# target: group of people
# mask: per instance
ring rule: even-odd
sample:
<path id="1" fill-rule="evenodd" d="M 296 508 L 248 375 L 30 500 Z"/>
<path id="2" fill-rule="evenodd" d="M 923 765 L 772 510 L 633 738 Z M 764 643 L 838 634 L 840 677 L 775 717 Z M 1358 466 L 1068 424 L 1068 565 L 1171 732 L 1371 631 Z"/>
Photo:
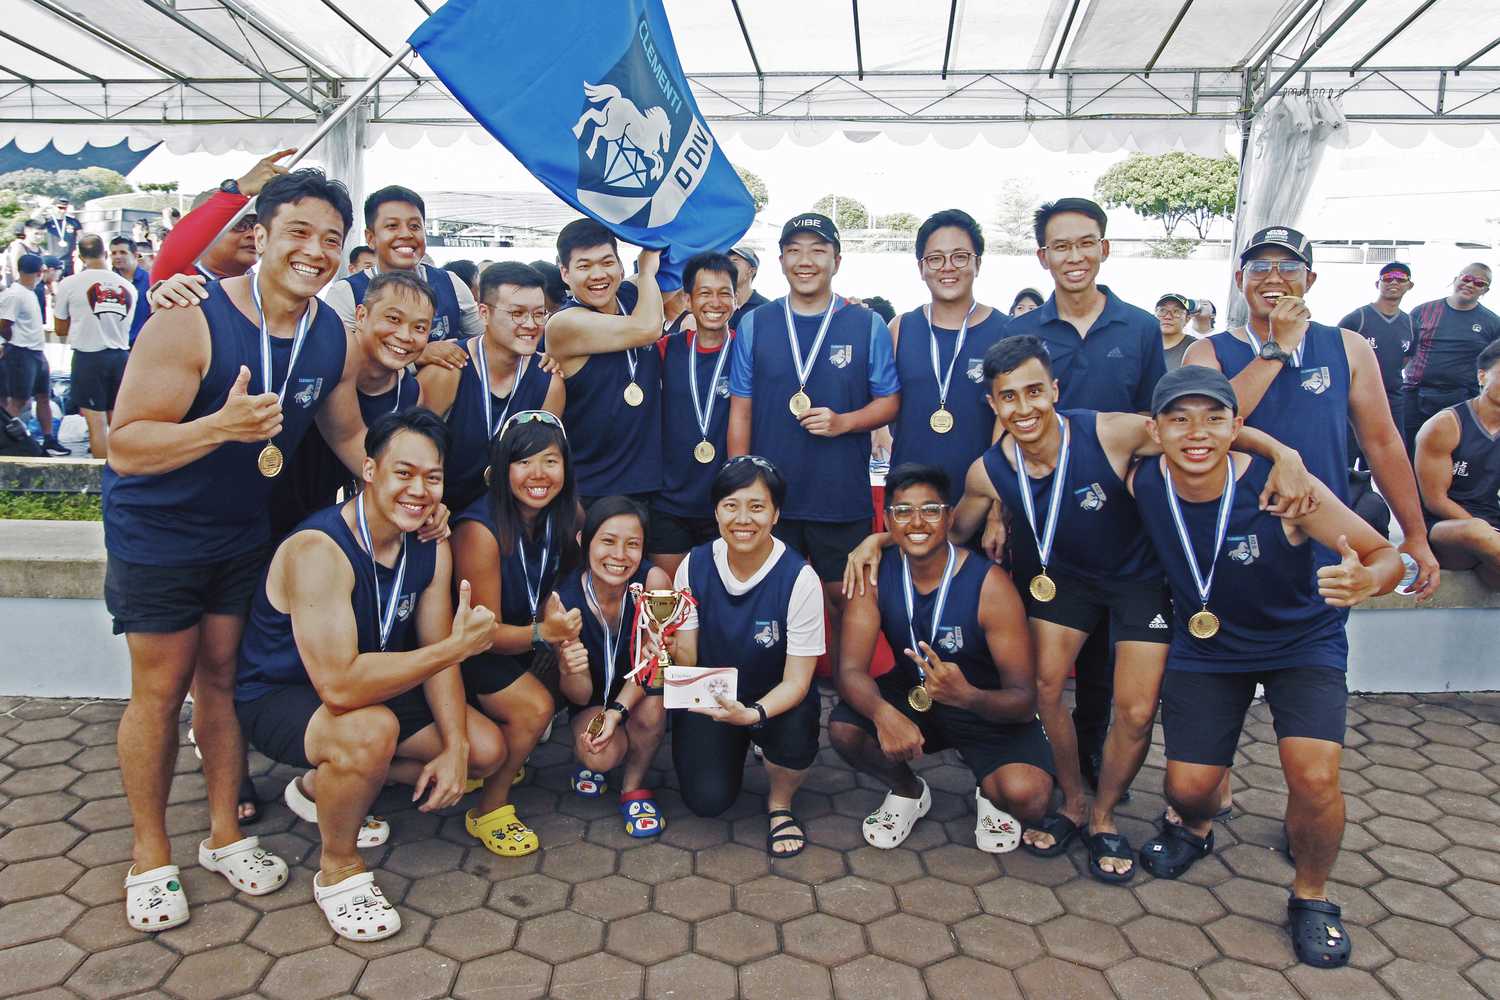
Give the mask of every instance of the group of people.
<path id="1" fill-rule="evenodd" d="M 345 188 L 316 170 L 277 168 L 275 153 L 182 219 L 161 250 L 183 264 L 152 279 L 153 314 L 130 352 L 109 418 L 105 480 L 106 604 L 132 655 L 132 695 L 117 740 L 135 834 L 124 905 L 131 926 L 157 932 L 189 919 L 165 824 L 181 704 L 190 690 L 212 821 L 198 862 L 250 895 L 280 889 L 288 867 L 242 828 L 255 817 L 245 745 L 299 770 L 282 797 L 322 834 L 314 897 L 339 936 L 375 941 L 401 925 L 357 851 L 391 835 L 370 807 L 386 783 L 408 784 L 421 811 L 445 810 L 471 795 L 465 828 L 492 853 L 518 858 L 542 846 L 510 798 L 529 754 L 567 708 L 575 795 L 616 797 L 626 834 L 654 838 L 670 823 L 650 767 L 669 730 L 679 801 L 697 815 L 719 815 L 737 799 L 752 745 L 767 770 L 767 853 L 791 858 L 808 843 L 794 800 L 819 747 L 818 659 L 827 657 L 839 698 L 826 726 L 836 752 L 890 789 L 862 830 L 876 848 L 901 845 L 932 801 L 911 760 L 951 747 L 975 775 L 976 846 L 1056 857 L 1082 837 L 1096 879 L 1177 878 L 1214 848 L 1213 823 L 1230 809 L 1228 768 L 1257 685 L 1270 704 L 1288 787 L 1287 849 L 1297 868 L 1287 914 L 1299 959 L 1324 968 L 1348 962 L 1349 941 L 1325 886 L 1345 826 L 1338 777 L 1347 693 L 1345 609 L 1407 581 L 1420 596 L 1438 586 L 1438 554 L 1496 572 L 1500 346 L 1486 346 L 1469 377 L 1478 389 L 1432 413 L 1418 437 L 1419 490 L 1366 332 L 1314 323 L 1304 297 L 1315 279 L 1311 241 L 1285 226 L 1256 232 L 1237 260 L 1249 323 L 1190 343 L 1169 373 L 1166 334 L 1195 310 L 1173 295 L 1148 314 L 1098 282 L 1109 251 L 1106 213 L 1088 199 L 1062 198 L 1036 212 L 1037 258 L 1055 286 L 1037 307 L 1011 316 L 973 297 L 985 237 L 967 212 L 939 211 L 920 226 L 913 249 L 930 300 L 890 322 L 833 291 L 842 248 L 834 220 L 813 212 L 788 219 L 778 241 L 786 297 L 754 301 L 755 250 L 696 255 L 663 301 L 656 250 L 641 251 L 630 281 L 614 234 L 589 218 L 565 225 L 556 242 L 561 301 L 536 267 L 498 262 L 469 278 L 426 264 L 425 205 L 413 191 L 384 187 L 362 205 L 369 267 L 338 279 L 355 213 Z M 1132 846 L 1113 819 L 1145 759 L 1159 704 L 1165 736 L 1167 811 L 1149 842 Z M 733 690 L 693 709 L 665 709 L 660 653 L 676 665 L 735 668 Z M 1405 534 L 1399 549 L 1351 510 L 1351 438 Z M 1428 366 L 1454 352 L 1452 322 L 1419 320 L 1411 355 Z M 685 612 L 665 634 L 643 626 L 645 592 L 679 591 Z M 893 465 L 881 491 L 870 488 L 871 436 L 890 431 Z M 1076 708 L 1066 709 L 1067 675 L 1076 669 Z M 254 195 L 254 214 L 225 229 Z"/>

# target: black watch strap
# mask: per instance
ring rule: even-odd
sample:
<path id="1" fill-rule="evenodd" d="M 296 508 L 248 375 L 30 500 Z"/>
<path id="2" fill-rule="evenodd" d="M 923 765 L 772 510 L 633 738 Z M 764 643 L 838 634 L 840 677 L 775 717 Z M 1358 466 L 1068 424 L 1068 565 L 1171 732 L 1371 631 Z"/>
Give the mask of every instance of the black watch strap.
<path id="1" fill-rule="evenodd" d="M 611 700 L 605 707 L 606 710 L 613 710 L 619 713 L 622 723 L 629 719 L 629 709 L 617 700 Z"/>
<path id="2" fill-rule="evenodd" d="M 768 721 L 768 716 L 766 711 L 759 702 L 755 702 L 750 707 L 754 709 L 759 715 L 759 720 L 751 725 L 750 729 L 758 731 L 764 728 Z"/>

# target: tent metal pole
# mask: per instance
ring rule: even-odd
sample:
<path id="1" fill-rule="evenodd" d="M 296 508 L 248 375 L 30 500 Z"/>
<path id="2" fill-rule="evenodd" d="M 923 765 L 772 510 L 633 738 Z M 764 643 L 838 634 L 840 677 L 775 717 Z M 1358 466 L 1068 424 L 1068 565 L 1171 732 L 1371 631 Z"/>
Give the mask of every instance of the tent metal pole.
<path id="1" fill-rule="evenodd" d="M 1270 87 L 1265 90 L 1256 101 L 1252 109 L 1252 113 L 1258 113 L 1312 58 L 1323 45 L 1327 43 L 1338 30 L 1364 6 L 1365 0 L 1353 0 L 1339 15 Z"/>
<path id="2" fill-rule="evenodd" d="M 1436 3 L 1436 0 L 1426 0 L 1393 30 L 1363 56 L 1350 68 L 1349 73 L 1351 77 L 1373 57 Z"/>
<path id="3" fill-rule="evenodd" d="M 313 111 L 317 111 L 317 105 L 305 95 L 260 67 L 242 53 L 222 41 L 215 35 L 161 0 L 143 0 L 147 5 L 204 41 L 289 97 Z"/>

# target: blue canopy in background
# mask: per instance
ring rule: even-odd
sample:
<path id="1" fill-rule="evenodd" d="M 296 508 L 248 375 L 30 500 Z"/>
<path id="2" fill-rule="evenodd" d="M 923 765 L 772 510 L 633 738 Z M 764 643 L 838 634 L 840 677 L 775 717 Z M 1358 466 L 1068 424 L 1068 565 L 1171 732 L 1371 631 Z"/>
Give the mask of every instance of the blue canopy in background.
<path id="1" fill-rule="evenodd" d="M 137 150 L 131 149 L 127 139 L 111 146 L 96 146 L 88 143 L 75 153 L 65 153 L 58 151 L 52 142 L 36 152 L 23 152 L 14 140 L 0 147 L 0 174 L 23 169 L 37 169 L 49 171 L 82 169 L 88 167 L 105 167 L 126 176 L 158 147 L 159 143 Z"/>

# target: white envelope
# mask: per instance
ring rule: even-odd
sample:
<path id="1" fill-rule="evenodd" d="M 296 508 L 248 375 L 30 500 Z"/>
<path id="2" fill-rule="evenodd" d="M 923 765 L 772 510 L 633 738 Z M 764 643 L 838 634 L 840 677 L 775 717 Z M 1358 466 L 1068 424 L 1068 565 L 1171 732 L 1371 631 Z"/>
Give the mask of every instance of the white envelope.
<path id="1" fill-rule="evenodd" d="M 728 667 L 696 667 L 672 665 L 665 668 L 664 685 L 664 707 L 668 709 L 687 709 L 709 707 L 717 704 L 716 695 L 721 695 L 732 700 L 737 698 L 738 668 Z"/>

